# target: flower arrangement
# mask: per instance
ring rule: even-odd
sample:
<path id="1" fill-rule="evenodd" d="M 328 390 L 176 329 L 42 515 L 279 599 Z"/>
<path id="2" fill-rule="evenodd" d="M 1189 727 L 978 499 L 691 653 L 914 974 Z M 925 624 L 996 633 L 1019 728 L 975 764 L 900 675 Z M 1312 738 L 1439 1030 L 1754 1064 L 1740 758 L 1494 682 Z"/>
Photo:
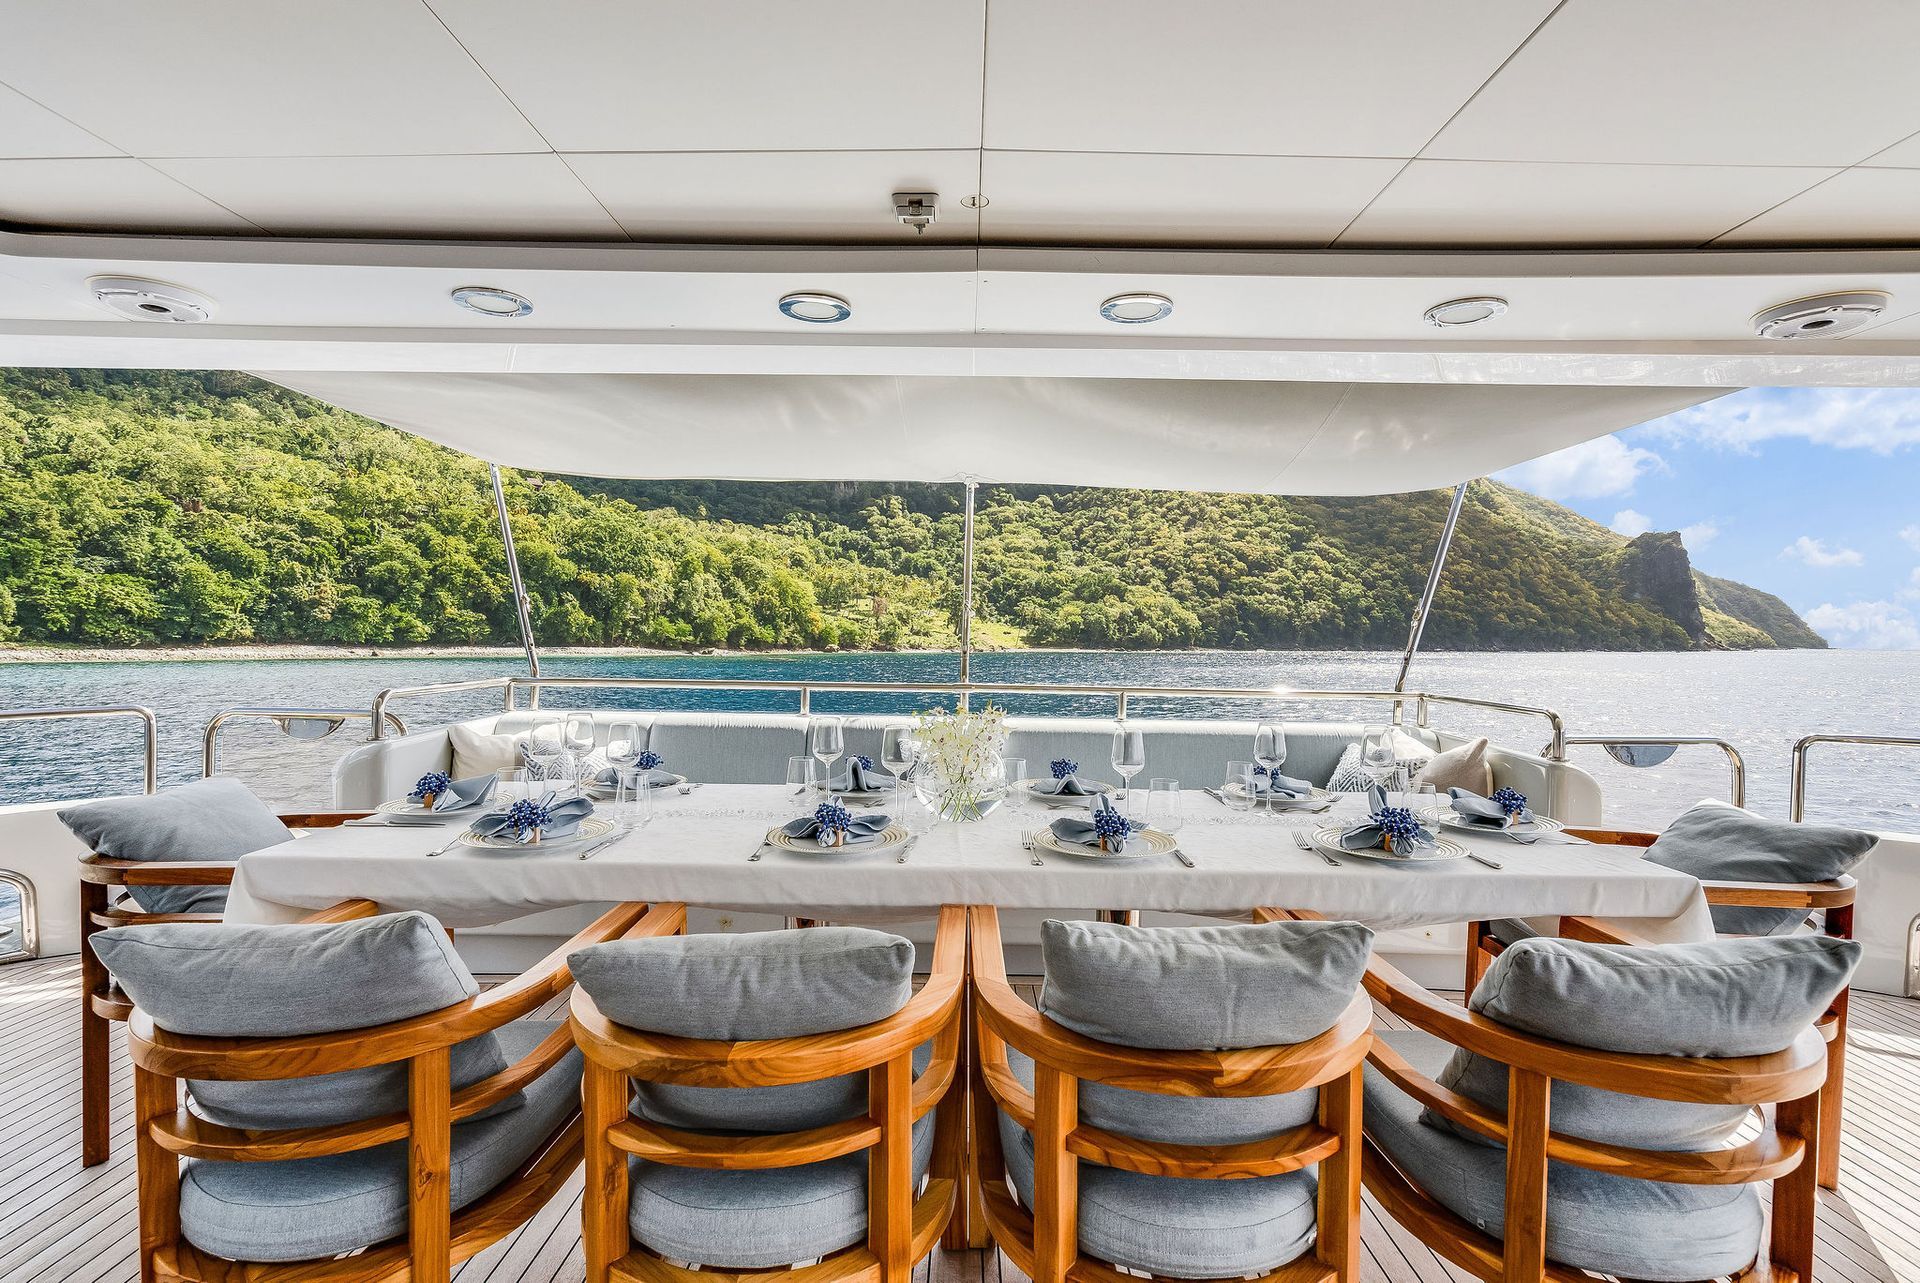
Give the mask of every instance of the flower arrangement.
<path id="1" fill-rule="evenodd" d="M 1489 800 L 1499 806 L 1505 815 L 1507 825 L 1512 826 L 1527 809 L 1528 801 L 1527 796 L 1510 787 L 1501 787 L 1493 792 Z"/>
<path id="2" fill-rule="evenodd" d="M 514 801 L 507 809 L 506 818 L 517 839 L 523 835 L 531 833 L 531 843 L 538 844 L 542 830 L 551 823 L 551 813 L 544 803 L 528 799 Z"/>
<path id="3" fill-rule="evenodd" d="M 643 750 L 636 757 L 634 763 L 636 769 L 642 771 L 650 771 L 664 766 L 665 758 L 661 754 L 652 750 Z"/>
<path id="4" fill-rule="evenodd" d="M 921 746 L 919 768 L 914 775 L 915 791 L 943 818 L 967 822 L 981 818 L 999 802 L 1005 791 L 1003 756 L 1008 734 L 1004 710 L 989 703 L 980 709 L 928 710 L 916 714 L 916 740 Z"/>
<path id="5" fill-rule="evenodd" d="M 423 807 L 430 809 L 434 806 L 436 799 L 451 786 L 450 776 L 444 771 L 432 771 L 419 778 L 409 795 L 410 798 L 418 800 Z"/>
<path id="6" fill-rule="evenodd" d="M 1409 849 L 1424 843 L 1428 835 L 1419 820 L 1411 810 L 1403 807 L 1384 807 L 1371 813 L 1370 820 L 1381 832 L 1385 849 L 1391 853 L 1400 853 L 1402 846 Z"/>
<path id="7" fill-rule="evenodd" d="M 1079 771 L 1079 763 L 1075 760 L 1069 758 L 1053 759 L 1050 763 L 1051 776 L 1054 780 L 1061 780 L 1074 776 Z"/>
<path id="8" fill-rule="evenodd" d="M 1132 824 L 1122 813 L 1111 807 L 1099 807 L 1093 812 L 1092 821 L 1099 847 L 1102 851 L 1117 853 L 1123 850 L 1127 839 L 1133 830 Z"/>
<path id="9" fill-rule="evenodd" d="M 818 826 L 817 839 L 822 846 L 836 847 L 844 844 L 851 822 L 851 813 L 836 801 L 831 799 L 816 807 L 813 818 Z"/>

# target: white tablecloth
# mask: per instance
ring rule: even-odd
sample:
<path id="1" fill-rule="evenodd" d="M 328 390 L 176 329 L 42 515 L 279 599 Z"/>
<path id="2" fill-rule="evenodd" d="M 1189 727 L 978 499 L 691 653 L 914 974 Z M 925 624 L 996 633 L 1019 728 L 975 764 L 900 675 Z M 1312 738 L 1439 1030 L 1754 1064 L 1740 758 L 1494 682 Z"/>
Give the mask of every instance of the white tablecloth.
<path id="1" fill-rule="evenodd" d="M 1291 829 L 1358 814 L 1358 799 L 1343 800 L 1335 816 L 1278 818 L 1229 810 L 1201 792 L 1185 793 L 1181 847 L 1197 866 L 1189 870 L 1170 855 L 1120 861 L 1042 853 L 1037 868 L 1019 842 L 1022 829 L 1039 829 L 1058 814 L 1033 804 L 1003 806 L 978 823 L 933 825 L 901 864 L 892 850 L 796 854 L 771 848 L 748 860 L 770 826 L 798 815 L 802 804 L 785 786 L 707 785 L 688 795 L 659 795 L 652 821 L 584 861 L 566 848 L 499 851 L 459 845 L 437 858 L 424 855 L 450 838 L 454 829 L 337 827 L 241 858 L 228 900 L 229 921 L 283 922 L 350 897 L 371 898 L 388 910 L 425 909 L 451 928 L 489 925 L 557 906 L 623 900 L 657 900 L 816 917 L 869 918 L 951 904 L 994 904 L 1004 909 L 1241 912 L 1264 905 L 1310 909 L 1384 929 L 1490 918 L 1581 914 L 1608 918 L 1656 940 L 1710 939 L 1711 922 L 1699 883 L 1690 876 L 1643 862 L 1638 849 L 1582 844 L 1522 846 L 1497 835 L 1458 837 L 1505 866 L 1495 870 L 1468 859 L 1411 867 L 1346 856 L 1338 868 L 1293 845 Z"/>

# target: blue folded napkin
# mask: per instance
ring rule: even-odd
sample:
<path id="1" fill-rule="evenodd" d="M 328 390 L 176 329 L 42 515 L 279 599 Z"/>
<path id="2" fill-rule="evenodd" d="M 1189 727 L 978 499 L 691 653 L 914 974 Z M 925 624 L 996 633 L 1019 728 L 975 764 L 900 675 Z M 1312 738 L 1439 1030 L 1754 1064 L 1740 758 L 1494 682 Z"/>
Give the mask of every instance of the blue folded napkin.
<path id="1" fill-rule="evenodd" d="M 782 831 L 790 837 L 797 839 L 812 837 L 822 847 L 852 846 L 870 843 L 880 838 L 891 823 L 890 817 L 884 814 L 870 814 L 846 817 L 844 839 L 836 843 L 834 831 L 824 825 L 819 812 L 829 806 L 837 806 L 837 802 L 830 802 L 811 815 L 799 817 L 782 825 Z"/>
<path id="2" fill-rule="evenodd" d="M 663 788 L 681 783 L 682 777 L 662 767 L 654 767 L 649 769 L 628 768 L 626 778 L 627 788 L 638 788 L 643 784 L 649 788 Z M 619 783 L 621 768 L 611 765 L 591 776 L 589 783 L 612 789 Z"/>
<path id="3" fill-rule="evenodd" d="M 1423 847 L 1435 845 L 1435 835 L 1411 811 L 1404 808 L 1379 807 L 1363 821 L 1341 832 L 1338 843 L 1343 850 L 1385 849 L 1388 832 L 1394 831 L 1400 848 L 1394 854 L 1405 854 L 1406 846 Z"/>
<path id="4" fill-rule="evenodd" d="M 890 791 L 896 786 L 896 776 L 875 767 L 868 758 L 857 755 L 836 763 L 826 785 L 827 791 L 835 793 L 866 793 Z"/>
<path id="5" fill-rule="evenodd" d="M 544 841 L 573 836 L 584 820 L 593 814 L 594 806 L 590 799 L 579 797 L 557 802 L 555 793 L 549 791 L 539 799 L 519 801 L 481 816 L 470 825 L 470 831 L 478 836 L 510 838 L 521 844 L 531 843 L 536 829 Z"/>
<path id="6" fill-rule="evenodd" d="M 490 773 L 461 780 L 450 781 L 446 789 L 436 795 L 432 808 L 435 813 L 458 810 L 485 803 L 491 798 L 498 784 L 498 776 Z"/>
<path id="7" fill-rule="evenodd" d="M 1269 773 L 1265 767 L 1256 766 L 1253 771 L 1252 790 L 1255 795 L 1272 797 L 1276 799 L 1299 800 L 1311 797 L 1313 787 L 1310 781 L 1286 776 L 1276 769 Z"/>
<path id="8" fill-rule="evenodd" d="M 1030 787 L 1033 794 L 1066 797 L 1099 796 L 1106 792 L 1105 786 L 1093 781 L 1082 782 L 1074 773 L 1062 777 L 1033 781 Z"/>
<path id="9" fill-rule="evenodd" d="M 1536 817 L 1527 806 L 1525 797 L 1510 790 L 1500 790 L 1495 794 L 1510 793 L 1508 798 L 1501 800 L 1487 798 L 1462 788 L 1449 788 L 1452 809 L 1459 815 L 1477 826 L 1492 828 L 1504 828 L 1511 824 L 1532 824 Z M 1508 810 L 1517 798 L 1518 810 Z"/>
<path id="10" fill-rule="evenodd" d="M 1108 853 L 1124 852 L 1134 833 L 1145 826 L 1130 822 L 1121 814 L 1108 797 L 1101 795 L 1093 797 L 1087 817 L 1067 816 L 1054 820 L 1049 828 L 1060 841 L 1090 848 L 1099 847 L 1103 839 Z"/>

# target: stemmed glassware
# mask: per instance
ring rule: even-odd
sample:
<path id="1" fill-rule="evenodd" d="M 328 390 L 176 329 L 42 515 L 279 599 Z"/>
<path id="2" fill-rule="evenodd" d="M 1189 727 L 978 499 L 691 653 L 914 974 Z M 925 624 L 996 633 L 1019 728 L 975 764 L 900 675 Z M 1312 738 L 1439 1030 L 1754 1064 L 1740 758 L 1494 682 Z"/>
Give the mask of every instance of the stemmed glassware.
<path id="1" fill-rule="evenodd" d="M 907 786 L 906 777 L 918 760 L 919 746 L 910 727 L 890 727 L 883 731 L 881 750 L 881 763 L 893 776 L 894 784 L 891 808 L 896 818 L 902 817 L 904 791 Z"/>
<path id="2" fill-rule="evenodd" d="M 1131 779 L 1146 767 L 1146 753 L 1143 733 L 1122 725 L 1114 732 L 1111 751 L 1111 765 L 1122 781 L 1122 809 L 1130 811 Z"/>
<path id="3" fill-rule="evenodd" d="M 614 771 L 615 783 L 614 805 L 617 813 L 626 815 L 629 787 L 635 791 L 633 814 L 630 818 L 637 820 L 640 812 L 644 809 L 640 804 L 641 798 L 650 798 L 651 791 L 644 782 L 633 778 L 632 771 L 643 749 L 642 730 L 637 723 L 618 721 L 609 725 L 606 752 L 608 760 Z"/>
<path id="4" fill-rule="evenodd" d="M 1361 766 L 1366 775 L 1377 785 L 1384 789 L 1397 780 L 1401 770 L 1391 730 L 1383 725 L 1366 727 L 1361 742 Z"/>
<path id="5" fill-rule="evenodd" d="M 1273 811 L 1274 781 L 1287 756 L 1287 742 L 1283 724 L 1276 722 L 1263 722 L 1257 727 L 1253 753 L 1255 761 L 1266 770 L 1268 779 L 1267 806 L 1269 811 Z"/>
<path id="6" fill-rule="evenodd" d="M 831 792 L 833 765 L 844 754 L 844 724 L 842 719 L 830 717 L 814 718 L 810 728 L 810 752 L 821 768 L 819 780 L 821 790 Z"/>
<path id="7" fill-rule="evenodd" d="M 564 769 L 567 780 L 579 791 L 584 777 L 587 760 L 596 746 L 596 726 L 593 714 L 573 714 L 566 718 L 563 725 Z"/>
<path id="8" fill-rule="evenodd" d="M 524 747 L 526 766 L 532 780 L 549 782 L 563 775 L 566 751 L 564 719 L 555 714 L 540 714 L 530 719 Z"/>

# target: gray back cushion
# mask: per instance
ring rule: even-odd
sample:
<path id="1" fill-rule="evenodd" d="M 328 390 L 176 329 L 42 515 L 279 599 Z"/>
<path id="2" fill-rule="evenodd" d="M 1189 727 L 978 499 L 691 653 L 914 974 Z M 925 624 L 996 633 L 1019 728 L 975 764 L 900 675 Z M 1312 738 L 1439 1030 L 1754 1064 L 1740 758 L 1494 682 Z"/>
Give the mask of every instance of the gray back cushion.
<path id="1" fill-rule="evenodd" d="M 1046 975 L 1039 1008 L 1051 1019 L 1088 1037 L 1132 1047 L 1178 1050 L 1216 1050 L 1296 1043 L 1319 1035 L 1335 1023 L 1356 992 L 1370 953 L 1373 932 L 1354 922 L 1281 922 L 1251 925 L 1141 928 L 1108 924 L 1048 920 L 1040 931 Z"/>
<path id="2" fill-rule="evenodd" d="M 141 861 L 224 861 L 293 839 L 292 834 L 265 804 L 235 778 L 217 776 L 151 794 L 89 801 L 57 811 L 58 817 L 92 852 L 108 858 Z M 129 887 L 129 894 L 142 909 L 156 913 L 217 912 L 225 906 L 226 890 L 221 886 Z"/>
<path id="3" fill-rule="evenodd" d="M 1840 827 L 1783 822 L 1718 802 L 1702 802 L 1677 818 L 1646 853 L 1646 860 L 1708 880 L 1784 883 L 1821 882 L 1837 878 L 1857 864 L 1878 841 L 1874 834 Z M 1749 935 L 1765 935 L 1794 930 L 1807 916 L 1805 910 L 1738 906 L 1713 906 L 1712 915 L 1717 931 Z"/>
<path id="4" fill-rule="evenodd" d="M 1863 951 L 1855 942 L 1810 935 L 1655 946 L 1608 946 L 1546 938 L 1525 939 L 1505 949 L 1470 998 L 1469 1008 L 1514 1029 L 1577 1046 L 1631 1054 L 1718 1058 L 1763 1055 L 1782 1050 L 1824 1013 L 1848 981 Z M 1724 1142 L 1747 1117 L 1747 1106 L 1659 1101 L 1562 1082 L 1552 1084 L 1550 1114 L 1554 1130 L 1596 1141 L 1660 1150 L 1705 1150 Z M 1499 1113 L 1505 1113 L 1507 1066 L 1463 1050 L 1455 1052 L 1438 1081 Z M 1485 1143 L 1493 1143 L 1428 1113 L 1426 1121 Z"/>
<path id="5" fill-rule="evenodd" d="M 350 1031 L 426 1014 L 475 996 L 480 988 L 435 919 L 415 911 L 326 925 L 150 924 L 109 929 L 91 937 L 96 954 L 137 1005 L 161 1028 L 182 1035 L 221 1037 L 278 1037 Z M 405 1107 L 407 1066 L 399 1063 L 297 1079 L 250 1082 L 200 1080 L 190 1084 L 196 1103 L 210 1119 L 230 1126 L 266 1129 L 327 1125 L 372 1117 Z M 452 1048 L 452 1080 L 456 1089 L 506 1069 L 506 1058 L 490 1032 Z M 519 1104 L 517 1095 L 489 1112 Z"/>
<path id="6" fill-rule="evenodd" d="M 620 941 L 590 946 L 569 955 L 574 979 L 609 1019 L 633 1029 L 688 1038 L 745 1041 L 804 1036 L 858 1027 L 896 1015 L 911 998 L 914 946 L 904 938 L 864 928 L 823 927 L 797 930 Z M 866 1107 L 865 1075 L 856 1073 L 816 1082 L 752 1088 L 714 1088 L 636 1081 L 636 1110 L 654 1121 L 682 1129 L 785 1133 L 820 1126 L 862 1113 Z M 923 1048 L 916 1067 L 928 1062 Z"/>

